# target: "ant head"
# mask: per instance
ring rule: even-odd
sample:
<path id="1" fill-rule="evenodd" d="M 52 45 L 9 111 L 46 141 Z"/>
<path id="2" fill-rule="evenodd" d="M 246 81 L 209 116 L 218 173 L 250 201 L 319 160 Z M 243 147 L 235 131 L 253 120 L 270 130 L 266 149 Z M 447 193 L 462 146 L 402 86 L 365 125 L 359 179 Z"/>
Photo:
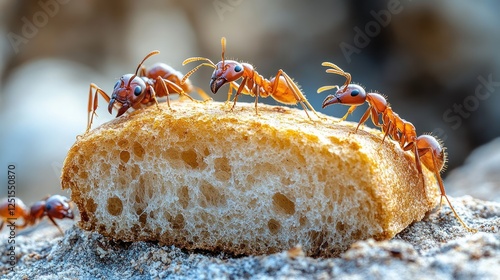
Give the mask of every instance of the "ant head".
<path id="1" fill-rule="evenodd" d="M 108 106 L 108 110 L 111 115 L 115 101 L 121 104 L 116 117 L 118 117 L 125 113 L 130 107 L 133 107 L 141 102 L 145 95 L 146 89 L 146 84 L 142 78 L 138 77 L 134 74 L 126 74 L 119 79 L 116 83 Z"/>
<path id="2" fill-rule="evenodd" d="M 216 93 L 220 87 L 229 82 L 232 82 L 242 77 L 245 71 L 244 65 L 236 61 L 230 60 L 224 60 L 217 63 L 216 67 L 212 75 L 210 83 L 211 92 Z"/>
<path id="3" fill-rule="evenodd" d="M 322 107 L 323 108 L 333 104 L 356 105 L 362 105 L 366 100 L 366 93 L 364 89 L 360 86 L 356 84 L 348 84 L 347 86 L 343 86 L 339 88 L 336 86 L 338 89 L 334 95 L 327 96 L 323 102 Z"/>
<path id="4" fill-rule="evenodd" d="M 128 74 L 121 77 L 119 81 L 115 84 L 113 92 L 108 106 L 108 110 L 111 115 L 113 107 L 116 101 L 122 104 L 118 112 L 116 117 L 120 116 L 124 113 L 131 107 L 133 107 L 140 102 L 141 102 L 145 95 L 146 86 L 144 80 L 136 75 L 138 72 L 145 60 L 152 56 L 161 53 L 156 50 L 150 52 L 139 64 L 136 69 L 135 74 Z"/>
<path id="5" fill-rule="evenodd" d="M 192 57 L 185 60 L 182 64 L 185 65 L 192 62 L 199 61 L 207 61 L 200 64 L 184 75 L 181 84 L 186 83 L 188 78 L 202 66 L 207 66 L 215 68 L 211 78 L 210 87 L 212 92 L 216 93 L 221 86 L 229 82 L 233 82 L 241 77 L 245 71 L 245 67 L 249 67 L 248 63 L 246 66 L 242 64 L 232 60 L 225 60 L 226 40 L 224 36 L 221 39 L 222 50 L 221 57 L 222 59 L 219 63 L 215 64 L 209 59 L 204 57 Z"/>
<path id="6" fill-rule="evenodd" d="M 73 212 L 69 203 L 70 202 L 68 198 L 60 195 L 54 195 L 50 197 L 45 201 L 45 211 L 47 215 L 48 216 L 54 218 L 60 219 L 67 218 L 71 219 L 75 218 Z"/>
<path id="7" fill-rule="evenodd" d="M 217 64 L 211 78 L 210 87 L 212 92 L 216 93 L 221 86 L 229 82 L 232 82 L 242 77 L 245 69 L 243 65 L 237 61 L 231 60 L 225 60 L 226 42 L 225 37 L 222 37 L 221 40 L 222 51 L 221 56 L 222 60 Z"/>

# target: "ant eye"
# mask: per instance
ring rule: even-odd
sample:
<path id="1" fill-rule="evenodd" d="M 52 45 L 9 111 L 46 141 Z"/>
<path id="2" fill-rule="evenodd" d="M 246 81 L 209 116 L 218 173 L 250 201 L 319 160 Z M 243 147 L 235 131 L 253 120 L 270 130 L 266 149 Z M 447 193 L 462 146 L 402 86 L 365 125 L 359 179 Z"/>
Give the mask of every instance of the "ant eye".
<path id="1" fill-rule="evenodd" d="M 234 69 L 236 72 L 240 72 L 242 69 L 243 68 L 239 65 L 236 65 L 234 68 Z"/>
<path id="2" fill-rule="evenodd" d="M 142 88 L 140 86 L 136 86 L 134 90 L 134 94 L 137 96 L 141 94 L 142 92 Z"/>
<path id="3" fill-rule="evenodd" d="M 46 210 L 48 211 L 52 210 L 50 209 L 52 208 L 50 204 L 47 204 L 46 206 Z"/>
<path id="4" fill-rule="evenodd" d="M 120 81 L 121 80 L 117 81 L 114 87 L 115 89 L 121 84 Z"/>
<path id="5" fill-rule="evenodd" d="M 351 91 L 351 96 L 353 96 L 353 97 L 358 95 L 360 93 L 359 90 L 356 89 Z"/>

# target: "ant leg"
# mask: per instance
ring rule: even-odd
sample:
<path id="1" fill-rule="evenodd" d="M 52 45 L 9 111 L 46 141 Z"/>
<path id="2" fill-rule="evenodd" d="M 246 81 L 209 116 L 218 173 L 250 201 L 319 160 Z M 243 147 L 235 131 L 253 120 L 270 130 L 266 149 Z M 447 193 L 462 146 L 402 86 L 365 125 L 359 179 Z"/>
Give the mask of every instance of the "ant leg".
<path id="1" fill-rule="evenodd" d="M 415 156 L 415 161 L 417 169 L 419 173 L 419 174 L 423 174 L 422 169 L 420 158 L 428 152 L 428 150 L 420 149 L 418 149 L 416 142 L 411 142 L 406 145 L 407 146 L 402 147 L 404 151 L 408 151 L 412 150 Z"/>
<path id="2" fill-rule="evenodd" d="M 151 95 L 155 102 L 156 106 L 158 110 L 162 110 L 159 108 L 159 104 L 157 100 L 156 93 L 153 87 L 151 85 L 150 88 Z M 169 98 L 169 94 L 167 90 L 167 106 L 168 106 L 170 110 L 172 110 L 170 104 Z"/>
<path id="3" fill-rule="evenodd" d="M 19 229 L 23 229 L 30 225 L 29 216 L 29 214 L 28 215 L 23 217 L 23 224 L 17 225 L 18 230 Z M 29 212 L 29 210 L 27 211 Z M 34 225 L 34 222 L 33 223 Z"/>
<path id="4" fill-rule="evenodd" d="M 424 155 L 427 151 L 428 150 L 423 151 L 419 150 L 417 145 L 416 142 L 410 142 L 405 146 L 401 146 L 404 151 L 409 151 L 411 150 L 414 154 L 416 167 L 419 174 L 419 178 L 421 178 L 423 186 L 424 195 L 427 196 L 426 191 L 426 186 L 425 179 L 424 175 L 422 171 L 422 165 L 420 159 L 420 157 Z M 405 138 L 403 134 L 401 138 Z"/>
<path id="5" fill-rule="evenodd" d="M 208 95 L 207 94 L 204 90 L 196 86 L 193 86 L 193 88 L 203 100 L 203 102 L 206 102 L 214 100 Z"/>
<path id="6" fill-rule="evenodd" d="M 255 110 L 257 115 L 259 115 L 258 110 L 258 101 L 260 90 L 260 86 L 258 85 L 257 84 L 255 88 L 257 93 L 256 95 L 255 93 Z"/>
<path id="7" fill-rule="evenodd" d="M 352 107 L 351 105 L 345 115 L 341 118 L 339 122 L 345 121 L 350 114 L 352 114 L 352 113 L 357 107 L 357 105 L 352 105 Z"/>
<path id="8" fill-rule="evenodd" d="M 228 97 L 225 103 L 229 103 L 231 101 L 232 91 L 235 90 L 237 92 L 241 85 L 235 82 L 231 82 L 229 85 L 228 93 Z M 243 89 L 242 92 L 244 92 Z"/>
<path id="9" fill-rule="evenodd" d="M 382 127 L 383 133 L 384 131 L 384 136 L 381 143 L 383 144 L 385 140 L 388 135 L 392 135 L 392 133 L 394 126 L 391 120 L 389 120 L 386 125 L 385 122 Z"/>
<path id="10" fill-rule="evenodd" d="M 104 98 L 106 102 L 110 103 L 110 97 L 101 89 L 95 84 L 91 82 L 89 90 L 88 105 L 88 114 L 87 127 L 85 133 L 85 134 L 89 132 L 90 129 L 93 122 L 94 115 L 98 116 L 97 115 L 96 110 L 98 107 L 98 94 L 99 94 Z M 94 97 L 92 99 L 92 90 L 95 89 Z"/>
<path id="11" fill-rule="evenodd" d="M 376 107 L 371 107 L 371 118 L 374 125 L 378 127 L 382 127 L 383 125 L 383 123 L 380 123 L 379 114 L 375 108 Z"/>
<path id="12" fill-rule="evenodd" d="M 358 123 L 357 127 L 356 128 L 355 133 L 357 132 L 360 126 L 361 125 L 365 123 L 370 115 L 370 106 L 365 112 Z"/>
<path id="13" fill-rule="evenodd" d="M 47 216 L 51 221 L 58 229 L 61 234 L 64 235 L 64 233 L 57 223 L 55 221 L 51 216 Z"/>
<path id="14" fill-rule="evenodd" d="M 277 88 L 279 81 L 280 76 L 284 77 L 289 89 L 292 91 L 297 102 L 300 103 L 306 114 L 311 121 L 312 119 L 307 112 L 307 108 L 308 109 L 314 113 L 319 119 L 326 119 L 321 117 L 320 117 L 313 107 L 312 106 L 308 101 L 294 81 L 281 69 L 279 69 L 277 74 L 274 80 L 275 82 L 273 86 L 272 92 L 275 92 Z"/>
<path id="15" fill-rule="evenodd" d="M 170 110 L 172 110 L 171 106 L 170 105 L 169 95 L 170 95 L 167 85 L 166 86 L 165 81 L 169 81 L 164 79 L 160 76 L 159 75 L 156 79 L 156 82 L 160 84 L 167 98 L 167 105 Z M 151 91 L 152 97 L 155 101 L 157 108 L 160 109 L 158 103 L 156 96 L 156 94 L 153 87 L 151 87 Z M 182 90 L 181 88 L 181 92 L 183 92 Z"/>
<path id="16" fill-rule="evenodd" d="M 447 202 L 455 216 L 462 226 L 468 230 L 470 232 L 477 232 L 477 229 L 470 228 L 470 227 L 465 224 L 465 223 L 460 217 L 455 210 L 446 194 L 443 182 L 438 170 L 436 168 L 437 164 L 436 159 L 430 148 L 421 149 L 421 150 L 425 150 L 424 154 L 430 151 L 432 156 L 434 169 L 433 171 L 435 176 L 436 176 L 439 186 L 441 194 L 441 202 L 443 197 L 445 198 Z"/>
<path id="17" fill-rule="evenodd" d="M 190 94 L 185 93 L 183 89 L 179 86 L 173 82 L 168 80 L 164 80 L 167 84 L 174 88 L 175 92 L 176 92 L 181 96 L 187 97 L 189 99 L 194 102 L 202 102 L 197 100 L 196 100 L 189 95 Z"/>
<path id="18" fill-rule="evenodd" d="M 234 102 L 232 107 L 230 111 L 234 111 L 233 110 L 235 107 L 238 97 L 242 92 L 245 86 L 247 79 L 248 78 L 244 78 L 242 81 L 242 82 L 238 88 L 236 94 L 234 98 Z"/>
<path id="19" fill-rule="evenodd" d="M 401 148 L 402 147 L 403 148 L 405 144 L 406 142 L 407 144 L 408 139 L 406 135 L 404 130 L 402 131 L 401 132 L 401 136 L 399 140 L 399 144 Z"/>
<path id="20" fill-rule="evenodd" d="M 230 83 L 229 86 L 227 97 L 226 103 L 229 103 L 230 101 L 230 99 L 232 95 L 232 91 L 234 86 L 233 83 Z M 239 87 L 239 84 L 236 89 L 236 92 Z"/>

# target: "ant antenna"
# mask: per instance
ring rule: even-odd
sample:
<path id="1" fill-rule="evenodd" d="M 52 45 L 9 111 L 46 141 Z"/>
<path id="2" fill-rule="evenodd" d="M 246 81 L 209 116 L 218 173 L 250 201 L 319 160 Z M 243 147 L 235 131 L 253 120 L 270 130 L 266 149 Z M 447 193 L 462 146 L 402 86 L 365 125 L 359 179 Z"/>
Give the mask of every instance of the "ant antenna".
<path id="1" fill-rule="evenodd" d="M 340 75 L 346 78 L 346 82 L 344 84 L 344 88 L 343 92 L 345 92 L 347 90 L 347 86 L 351 83 L 351 75 L 343 70 L 335 64 L 328 62 L 324 62 L 323 61 L 322 66 L 330 67 L 334 69 L 327 69 L 326 72 L 329 73 Z"/>
<path id="2" fill-rule="evenodd" d="M 225 57 L 226 43 L 226 38 L 224 37 L 221 38 L 222 52 L 222 68 L 224 69 L 225 58 L 224 55 Z"/>
<path id="3" fill-rule="evenodd" d="M 189 77 L 201 67 L 204 66 L 208 66 L 214 68 L 216 68 L 216 64 L 213 63 L 210 59 L 202 57 L 192 57 L 187 59 L 182 62 L 182 66 L 192 62 L 199 61 L 207 61 L 205 62 L 200 64 L 184 75 L 183 79 L 181 80 L 181 84 L 184 84 Z M 225 36 L 221 38 L 222 54 L 221 53 L 222 61 L 222 68 L 224 68 L 225 60 L 226 40 Z"/>
<path id="4" fill-rule="evenodd" d="M 129 84 L 128 82 L 127 88 L 130 88 L 130 84 L 132 80 L 136 77 L 139 70 L 141 66 L 144 62 L 146 60 L 150 57 L 152 56 L 160 53 L 161 52 L 157 50 L 153 50 L 155 51 L 152 51 L 141 61 L 137 67 L 137 68 L 133 76 L 129 79 Z"/>
<path id="5" fill-rule="evenodd" d="M 202 63 L 184 75 L 183 79 L 181 80 L 181 84 L 184 84 L 187 79 L 202 66 L 208 66 L 214 68 L 216 68 L 216 66 L 210 59 L 202 57 L 192 57 L 183 61 L 182 65 L 185 65 L 192 62 L 199 61 L 208 61 L 204 63 Z"/>

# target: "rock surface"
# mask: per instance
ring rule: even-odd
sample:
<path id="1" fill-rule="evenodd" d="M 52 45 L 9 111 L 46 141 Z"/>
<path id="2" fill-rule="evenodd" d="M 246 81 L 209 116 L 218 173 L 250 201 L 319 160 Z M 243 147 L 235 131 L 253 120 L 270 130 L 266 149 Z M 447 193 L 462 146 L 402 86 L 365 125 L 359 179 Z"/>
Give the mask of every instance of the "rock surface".
<path id="1" fill-rule="evenodd" d="M 56 228 L 48 223 L 18 233 L 15 237 L 15 253 L 18 261 L 13 267 L 9 263 L 8 231 L 4 229 L 0 236 L 1 252 L 0 273 L 3 279 L 106 279 L 126 278 L 135 279 L 303 279 L 327 279 L 331 278 L 354 279 L 498 279 L 500 274 L 500 203 L 483 201 L 466 196 L 451 201 L 467 224 L 478 229 L 478 233 L 470 233 L 461 227 L 447 206 L 430 214 L 422 221 L 413 224 L 389 241 L 377 242 L 373 240 L 359 241 L 338 258 L 316 259 L 303 256 L 301 250 L 295 248 L 285 252 L 264 256 L 233 257 L 221 254 L 216 255 L 205 252 L 184 251 L 174 247 L 147 242 L 127 243 L 106 238 L 96 233 L 83 231 L 70 221 L 60 222 L 61 226 L 67 230 L 64 237 L 60 236 Z"/>

